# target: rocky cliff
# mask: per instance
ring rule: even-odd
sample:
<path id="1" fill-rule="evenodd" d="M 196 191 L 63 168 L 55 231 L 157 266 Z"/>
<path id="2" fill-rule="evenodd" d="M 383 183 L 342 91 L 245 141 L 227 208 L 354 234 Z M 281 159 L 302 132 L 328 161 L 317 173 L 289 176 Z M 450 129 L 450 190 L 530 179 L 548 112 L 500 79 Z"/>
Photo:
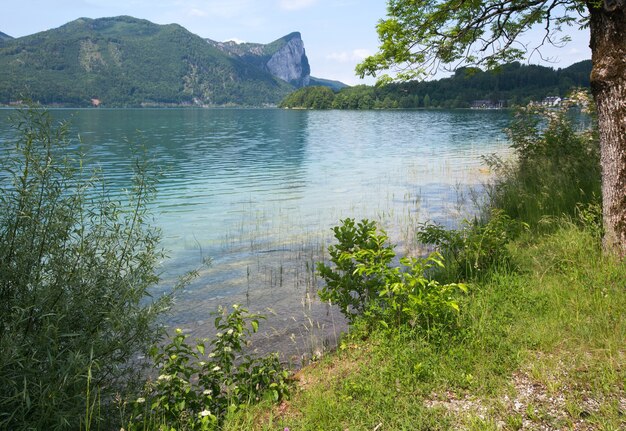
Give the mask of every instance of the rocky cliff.
<path id="1" fill-rule="evenodd" d="M 302 40 L 298 32 L 297 37 L 293 37 L 269 59 L 266 65 L 269 72 L 273 75 L 298 87 L 302 87 L 308 85 L 310 80 L 310 68 Z"/>
<path id="2" fill-rule="evenodd" d="M 228 54 L 256 67 L 260 68 L 276 77 L 297 87 L 307 86 L 310 81 L 310 68 L 300 32 L 294 32 L 268 44 L 225 42 L 218 42 L 208 39 L 208 43 Z"/>

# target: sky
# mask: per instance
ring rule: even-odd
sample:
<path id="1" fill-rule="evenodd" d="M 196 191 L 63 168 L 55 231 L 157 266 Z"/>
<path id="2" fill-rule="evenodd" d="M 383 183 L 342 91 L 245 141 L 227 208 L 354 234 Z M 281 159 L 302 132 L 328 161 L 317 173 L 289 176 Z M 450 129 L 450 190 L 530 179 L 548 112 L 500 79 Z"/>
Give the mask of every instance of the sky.
<path id="1" fill-rule="evenodd" d="M 128 15 L 161 24 L 177 23 L 199 36 L 219 41 L 232 40 L 248 42 L 268 43 L 294 31 L 301 32 L 313 77 L 338 80 L 350 85 L 363 83 L 372 84 L 372 79 L 362 81 L 355 75 L 354 68 L 363 58 L 376 52 L 378 45 L 376 23 L 386 15 L 386 0 L 1 0 L 0 31 L 14 37 L 20 37 L 54 28 L 81 17 L 94 18 Z M 539 55 L 534 55 L 528 62 L 534 64 L 543 64 L 558 68 L 566 67 L 573 63 L 591 58 L 588 42 L 588 30 L 570 30 L 572 41 L 564 47 L 544 49 L 541 56 L 551 59 L 549 63 L 542 61 Z"/>

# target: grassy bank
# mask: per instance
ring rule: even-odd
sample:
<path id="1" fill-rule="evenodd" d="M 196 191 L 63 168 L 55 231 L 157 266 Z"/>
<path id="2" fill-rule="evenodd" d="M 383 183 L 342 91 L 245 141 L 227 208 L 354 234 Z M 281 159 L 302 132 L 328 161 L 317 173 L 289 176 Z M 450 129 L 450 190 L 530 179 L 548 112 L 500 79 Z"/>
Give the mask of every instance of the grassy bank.
<path id="1" fill-rule="evenodd" d="M 497 270 L 472 288 L 461 307 L 460 330 L 446 335 L 434 343 L 409 331 L 379 329 L 365 339 L 347 336 L 337 351 L 298 373 L 293 397 L 279 406 L 263 405 L 247 409 L 229 420 L 226 429 L 293 430 L 340 430 L 461 429 L 480 430 L 503 429 L 585 429 L 618 430 L 626 426 L 626 348 L 626 265 L 602 255 L 599 240 L 587 230 L 563 221 L 555 233 L 539 237 L 525 236 L 508 245 L 516 271 Z"/>

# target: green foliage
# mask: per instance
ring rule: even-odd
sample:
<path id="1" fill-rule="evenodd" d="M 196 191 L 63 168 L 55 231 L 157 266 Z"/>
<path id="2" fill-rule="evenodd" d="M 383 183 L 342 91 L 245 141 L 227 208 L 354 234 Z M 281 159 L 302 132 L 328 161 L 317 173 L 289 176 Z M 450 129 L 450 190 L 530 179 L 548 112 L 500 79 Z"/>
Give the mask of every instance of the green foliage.
<path id="1" fill-rule="evenodd" d="M 589 115 L 576 108 L 582 105 L 584 110 L 590 105 L 586 93 L 574 92 L 566 103 L 555 109 L 531 105 L 519 110 L 509 132 L 516 158 L 512 161 L 506 161 L 499 157 L 491 156 L 485 159 L 496 175 L 495 179 L 487 188 L 491 210 L 486 220 L 464 221 L 459 230 L 447 230 L 438 225 L 424 224 L 416 234 L 422 243 L 434 245 L 444 256 L 448 265 L 436 275 L 442 280 L 468 280 L 480 278 L 496 269 L 510 267 L 510 256 L 507 245 L 524 231 L 541 229 L 558 226 L 558 220 L 564 216 L 577 220 L 598 235 L 602 235 L 601 212 L 598 200 L 600 193 L 600 167 L 597 134 L 594 122 L 577 130 L 580 124 L 589 123 Z"/>
<path id="2" fill-rule="evenodd" d="M 422 328 L 429 332 L 442 326 L 449 325 L 456 323 L 456 315 L 459 311 L 457 293 L 462 292 L 467 293 L 467 286 L 460 283 L 441 284 L 437 281 L 426 276 L 433 267 L 444 267 L 441 255 L 435 253 L 424 259 L 404 257 L 400 259 L 400 267 L 388 268 L 386 276 L 387 281 L 379 293 L 380 301 L 365 314 L 374 317 L 384 326 L 394 325 L 398 326 L 408 323 L 411 327 Z M 358 268 L 359 272 L 369 272 L 378 270 L 364 265 Z"/>
<path id="3" fill-rule="evenodd" d="M 358 223 L 349 218 L 342 221 L 342 225 L 335 227 L 334 232 L 339 244 L 329 246 L 329 253 L 334 267 L 318 262 L 318 271 L 326 284 L 319 292 L 320 299 L 330 301 L 338 305 L 345 316 L 353 323 L 358 317 L 369 325 L 379 324 L 385 327 L 398 327 L 405 325 L 428 331 L 455 321 L 455 314 L 460 310 L 455 295 L 458 291 L 467 292 L 466 285 L 453 283 L 442 285 L 424 275 L 434 266 L 444 267 L 440 254 L 434 254 L 426 259 L 404 257 L 400 259 L 400 266 L 392 266 L 396 256 L 385 232 L 377 230 L 375 223 L 365 220 Z"/>
<path id="4" fill-rule="evenodd" d="M 469 108 L 475 100 L 486 100 L 493 103 L 503 101 L 508 106 L 525 105 L 532 101 L 541 101 L 548 96 L 559 96 L 564 97 L 575 87 L 589 87 L 589 77 L 591 69 L 591 61 L 584 61 L 563 69 L 554 70 L 548 67 L 515 63 L 504 65 L 495 71 L 483 71 L 479 69 L 461 68 L 450 78 L 428 81 L 413 81 L 396 84 L 392 83 L 382 86 L 369 86 L 361 85 L 340 89 L 335 93 L 327 91 L 323 93 L 318 87 L 306 87 L 295 92 L 284 98 L 279 106 L 288 108 L 341 109 L 384 109 L 407 108 Z"/>
<path id="5" fill-rule="evenodd" d="M 130 366 L 129 362 L 146 351 L 162 334 L 154 319 L 168 307 L 169 295 L 152 301 L 148 290 L 159 281 L 156 270 L 163 253 L 158 248 L 159 232 L 147 224 L 150 218 L 147 205 L 154 193 L 154 177 L 150 176 L 145 164 L 137 163 L 132 187 L 124 203 L 110 198 L 102 181 L 81 171 L 80 156 L 73 154 L 67 138 L 67 124 L 54 125 L 47 112 L 35 108 L 17 112 L 16 125 L 19 137 L 13 148 L 6 148 L 0 160 L 0 287 L 0 428 L 16 430 L 27 429 L 78 429 L 83 419 L 88 422 L 94 403 L 98 399 L 103 411 L 107 411 L 113 395 L 131 388 L 141 364 Z"/>
<path id="6" fill-rule="evenodd" d="M 328 109 L 332 108 L 335 95 L 329 87 L 321 86 L 316 86 L 314 87 L 306 87 L 293 92 L 280 102 L 279 107 L 284 108 L 293 107 L 309 109 Z"/>
<path id="7" fill-rule="evenodd" d="M 395 80 L 414 79 L 436 71 L 443 64 L 462 63 L 476 65 L 483 64 L 491 69 L 501 64 L 522 59 L 526 53 L 526 47 L 516 43 L 523 33 L 540 23 L 546 26 L 546 38 L 540 43 L 562 44 L 569 39 L 565 36 L 559 38 L 559 33 L 565 25 L 585 25 L 587 8 L 585 2 L 552 0 L 543 2 L 533 0 L 484 0 L 476 2 L 459 2 L 455 0 L 432 1 L 388 0 L 387 18 L 378 22 L 377 29 L 380 42 L 379 52 L 365 59 L 355 70 L 362 77 L 366 75 L 376 76 L 383 71 L 391 70 L 396 72 Z M 384 82 L 391 80 L 386 74 L 379 78 Z"/>
<path id="8" fill-rule="evenodd" d="M 147 383 L 144 394 L 133 403 L 132 416 L 126 425 L 128 431 L 157 428 L 184 430 L 217 430 L 226 415 L 243 405 L 259 401 L 262 396 L 278 402 L 288 395 L 288 374 L 281 365 L 276 354 L 258 358 L 243 353 L 250 332 L 257 332 L 260 316 L 248 314 L 246 309 L 234 304 L 232 312 L 220 308 L 215 321 L 216 335 L 212 340 L 202 339 L 191 345 L 186 342 L 187 337 L 179 328 L 169 343 L 160 348 L 154 347 L 151 355 L 158 378 Z"/>
<path id="9" fill-rule="evenodd" d="M 425 244 L 433 245 L 444 257 L 447 263 L 446 267 L 437 271 L 437 275 L 444 280 L 475 280 L 498 268 L 502 269 L 510 266 L 510 254 L 507 248 L 508 243 L 519 236 L 521 232 L 528 229 L 528 224 L 512 219 L 501 210 L 493 209 L 486 223 L 476 219 L 472 221 L 464 220 L 460 229 L 446 229 L 441 225 L 429 223 L 422 224 L 416 234 L 419 241 Z"/>
<path id="10" fill-rule="evenodd" d="M 47 104 L 62 104 L 74 106 L 90 106 L 92 97 L 99 99 L 103 106 L 133 106 L 178 104 L 189 105 L 259 105 L 276 103 L 295 88 L 285 82 L 276 78 L 261 68 L 225 53 L 178 25 L 157 25 L 148 21 L 127 17 L 93 19 L 80 18 L 55 29 L 16 39 L 4 41 L 0 46 L 0 103 L 21 100 L 25 97 Z"/>
<path id="11" fill-rule="evenodd" d="M 348 218 L 343 220 L 341 225 L 333 228 L 334 235 L 339 243 L 329 246 L 328 250 L 333 267 L 321 262 L 317 263 L 317 270 L 326 283 L 319 292 L 320 298 L 324 301 L 330 301 L 339 306 L 343 314 L 351 321 L 366 311 L 378 298 L 378 293 L 386 281 L 384 274 L 395 256 L 392 246 L 388 244 L 388 237 L 383 233 L 378 234 L 375 222 L 364 220 L 357 223 L 352 219 Z M 369 273 L 358 271 L 359 267 L 377 268 L 380 270 Z"/>
<path id="12" fill-rule="evenodd" d="M 498 156 L 485 159 L 496 175 L 496 180 L 487 190 L 493 206 L 500 208 L 512 218 L 522 220 L 534 226 L 546 220 L 546 217 L 575 216 L 578 207 L 585 207 L 598 201 L 601 194 L 601 173 L 597 132 L 592 112 L 590 125 L 588 113 L 580 111 L 579 105 L 582 104 L 584 110 L 591 106 L 584 93 L 574 93 L 569 102 L 555 110 L 532 106 L 519 110 L 509 132 L 516 159 L 508 163 Z M 586 119 L 589 125 L 585 126 L 581 121 Z"/>

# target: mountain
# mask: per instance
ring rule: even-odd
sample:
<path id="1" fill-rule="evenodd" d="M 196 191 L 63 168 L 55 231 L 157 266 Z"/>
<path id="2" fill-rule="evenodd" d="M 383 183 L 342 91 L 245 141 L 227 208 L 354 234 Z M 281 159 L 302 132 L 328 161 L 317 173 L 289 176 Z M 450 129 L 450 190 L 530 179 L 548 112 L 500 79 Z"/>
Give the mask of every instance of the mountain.
<path id="1" fill-rule="evenodd" d="M 320 87 L 309 87 L 300 89 L 292 93 L 281 102 L 280 106 L 289 108 L 338 109 L 372 109 L 429 107 L 452 108 L 468 108 L 474 106 L 491 106 L 495 107 L 519 105 L 525 105 L 531 101 L 540 101 L 549 96 L 565 97 L 574 87 L 590 87 L 591 60 L 586 60 L 562 69 L 556 69 L 535 65 L 523 65 L 518 62 L 507 64 L 494 71 L 483 71 L 477 68 L 461 68 L 451 77 L 433 81 L 415 81 L 374 87 L 362 85 L 345 88 L 332 92 Z"/>
<path id="2" fill-rule="evenodd" d="M 308 85 L 310 80 L 310 69 L 300 32 L 293 32 L 269 44 L 249 43 L 237 43 L 233 41 L 219 42 L 207 39 L 209 44 L 229 55 L 254 66 L 299 88 Z"/>
<path id="3" fill-rule="evenodd" d="M 313 77 L 311 76 L 308 86 L 319 86 L 328 87 L 334 91 L 338 91 L 344 88 L 349 87 L 348 85 L 342 82 L 334 80 L 331 80 Z"/>
<path id="4" fill-rule="evenodd" d="M 12 37 L 2 32 L 0 32 L 0 43 L 1 43 L 6 40 L 10 40 L 13 39 Z"/>
<path id="5" fill-rule="evenodd" d="M 306 85 L 309 74 L 309 65 L 299 33 L 293 33 L 268 45 L 250 44 L 233 45 L 207 41 L 176 24 L 158 25 L 148 21 L 126 16 L 95 19 L 81 18 L 55 29 L 20 38 L 4 40 L 0 45 L 0 104 L 27 98 L 46 104 L 81 106 L 100 103 L 106 106 L 194 105 L 210 106 L 275 104 L 297 86 Z M 236 49 L 240 49 L 243 54 L 236 54 Z"/>
<path id="6" fill-rule="evenodd" d="M 310 69 L 300 32 L 294 32 L 268 44 L 250 43 L 238 43 L 233 41 L 217 42 L 207 38 L 207 42 L 226 53 L 263 70 L 299 88 L 309 86 L 322 86 L 331 88 L 334 92 L 349 86 L 339 81 L 329 80 L 310 76 Z"/>

